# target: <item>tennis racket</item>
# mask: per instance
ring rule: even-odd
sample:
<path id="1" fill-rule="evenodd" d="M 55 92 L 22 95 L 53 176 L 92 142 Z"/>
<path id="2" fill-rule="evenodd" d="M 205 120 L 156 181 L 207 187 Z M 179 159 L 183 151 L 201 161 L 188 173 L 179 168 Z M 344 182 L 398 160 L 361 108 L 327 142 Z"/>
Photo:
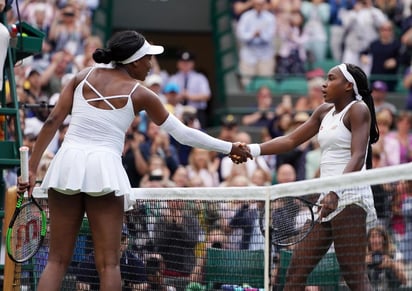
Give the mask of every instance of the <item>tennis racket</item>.
<path id="1" fill-rule="evenodd" d="M 21 194 L 17 201 L 15 210 L 7 230 L 6 237 L 6 242 L 7 252 L 10 259 L 17 263 L 21 263 L 27 261 L 36 254 L 42 244 L 47 232 L 46 223 L 46 214 L 34 198 L 32 195 L 27 202 L 23 203 L 25 195 Z M 21 176 L 23 181 L 28 181 L 28 148 L 24 146 L 20 148 Z"/>
<path id="2" fill-rule="evenodd" d="M 272 244 L 279 247 L 285 247 L 293 245 L 303 240 L 308 235 L 315 225 L 315 216 L 313 208 L 321 206 L 311 202 L 312 199 L 305 198 L 304 196 L 298 197 L 286 196 L 288 197 L 281 197 L 271 201 L 270 209 L 271 211 L 269 219 L 269 233 Z M 265 234 L 265 209 L 261 207 L 259 220 L 262 233 Z"/>

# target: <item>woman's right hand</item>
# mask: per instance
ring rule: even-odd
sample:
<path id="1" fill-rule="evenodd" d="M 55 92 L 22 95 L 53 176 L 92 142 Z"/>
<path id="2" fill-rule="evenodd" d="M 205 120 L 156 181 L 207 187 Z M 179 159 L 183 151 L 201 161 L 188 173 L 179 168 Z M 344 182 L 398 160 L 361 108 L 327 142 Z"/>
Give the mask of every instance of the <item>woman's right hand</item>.
<path id="1" fill-rule="evenodd" d="M 244 143 L 237 142 L 232 144 L 232 149 L 229 155 L 229 156 L 233 162 L 237 164 L 241 163 L 246 162 L 248 158 L 253 159 L 253 156 L 251 155 L 249 147 Z"/>

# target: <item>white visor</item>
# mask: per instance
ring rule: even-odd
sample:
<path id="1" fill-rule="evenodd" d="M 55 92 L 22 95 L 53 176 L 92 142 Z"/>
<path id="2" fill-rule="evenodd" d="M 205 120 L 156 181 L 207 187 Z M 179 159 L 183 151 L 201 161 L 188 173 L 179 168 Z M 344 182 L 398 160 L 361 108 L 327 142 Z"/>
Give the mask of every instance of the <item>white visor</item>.
<path id="1" fill-rule="evenodd" d="M 133 55 L 126 59 L 122 61 L 119 62 L 123 64 L 128 64 L 138 60 L 145 56 L 146 55 L 156 55 L 160 54 L 164 52 L 164 48 L 163 46 L 153 45 L 149 44 L 146 40 L 142 47 L 133 54 Z"/>

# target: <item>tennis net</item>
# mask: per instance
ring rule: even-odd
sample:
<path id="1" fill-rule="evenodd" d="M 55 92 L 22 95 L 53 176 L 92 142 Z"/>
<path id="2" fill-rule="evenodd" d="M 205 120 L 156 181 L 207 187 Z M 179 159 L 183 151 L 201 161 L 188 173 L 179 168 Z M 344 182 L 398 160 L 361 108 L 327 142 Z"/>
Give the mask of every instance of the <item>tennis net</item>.
<path id="1" fill-rule="evenodd" d="M 133 193 L 136 203 L 132 210 L 125 212 L 124 237 L 123 243 L 128 246 L 122 255 L 121 267 L 124 290 L 158 290 L 159 285 L 173 287 L 177 290 L 269 290 L 269 286 L 275 284 L 281 289 L 286 280 L 286 274 L 295 246 L 282 247 L 274 246 L 264 230 L 269 228 L 270 222 L 280 211 L 273 212 L 275 201 L 278 197 L 295 196 L 316 200 L 319 193 L 345 189 L 359 189 L 367 185 L 371 185 L 378 220 L 368 225 L 369 231 L 379 225 L 391 240 L 380 249 L 371 245 L 367 257 L 368 273 L 374 286 L 389 284 L 399 287 L 412 287 L 412 213 L 412 163 L 396 166 L 376 169 L 333 177 L 259 187 L 175 188 L 136 188 Z M 72 262 L 63 283 L 62 290 L 98 290 L 98 279 L 93 260 L 93 246 L 88 222 L 85 218 L 77 240 Z M 35 290 L 41 273 L 46 263 L 48 254 L 48 238 L 35 257 L 14 269 L 13 285 L 9 290 Z M 341 270 L 332 245 L 307 279 L 305 285 L 318 286 L 346 286 Z M 340 233 L 348 237 L 345 241 L 352 242 L 354 217 L 346 217 L 348 223 Z M 47 212 L 47 195 L 36 189 L 34 195 Z M 284 225 L 298 221 L 299 211 L 281 220 Z M 391 263 L 388 268 L 382 268 L 378 261 L 387 255 Z"/>

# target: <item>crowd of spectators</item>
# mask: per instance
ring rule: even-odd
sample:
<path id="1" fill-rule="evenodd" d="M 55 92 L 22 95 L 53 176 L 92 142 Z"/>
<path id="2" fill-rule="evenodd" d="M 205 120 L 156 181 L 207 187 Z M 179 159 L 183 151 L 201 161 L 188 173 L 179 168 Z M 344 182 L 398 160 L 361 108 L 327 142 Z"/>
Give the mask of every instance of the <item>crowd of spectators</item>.
<path id="1" fill-rule="evenodd" d="M 409 72 L 412 28 L 411 1 L 397 1 L 395 6 L 388 7 L 380 3 L 385 1 L 355 0 L 340 1 L 232 0 L 234 33 L 238 37 L 239 67 L 244 76 L 242 82 L 245 87 L 253 75 L 271 76 L 275 74 L 307 74 L 307 64 L 324 61 L 330 55 L 336 62 L 347 61 L 362 66 L 369 74 L 398 76 L 405 73 L 403 83 L 412 96 L 412 72 Z M 283 155 L 260 157 L 239 165 L 233 164 L 228 158 L 215 153 L 180 145 L 156 125 L 142 112 L 131 125 L 126 136 L 123 157 L 123 164 L 133 187 L 210 187 L 261 186 L 314 178 L 318 177 L 319 146 L 314 139 Z M 143 222 L 128 224 L 132 239 L 137 227 L 143 225 L 147 235 L 144 240 L 134 239 L 130 243 L 140 254 L 142 249 L 156 253 L 162 262 L 162 274 L 170 279 L 165 283 L 179 287 L 182 281 L 196 280 L 202 282 L 202 276 L 195 270 L 202 270 L 204 263 L 204 245 L 235 249 L 258 249 L 264 247 L 257 217 L 261 206 L 257 203 L 196 203 L 169 201 L 165 205 L 139 204 L 130 216 L 143 206 L 148 219 Z M 20 1 L 20 13 L 23 20 L 45 33 L 42 52 L 25 60 L 14 69 L 19 102 L 26 104 L 55 104 L 62 87 L 76 72 L 94 64 L 91 56 L 96 47 L 102 47 L 102 40 L 91 32 L 91 18 L 99 1 L 69 0 L 65 1 L 26 0 Z M 316 75 L 308 81 L 308 93 L 293 103 L 290 95 L 284 95 L 276 106 L 272 103 L 275 97 L 269 87 L 261 86 L 256 94 L 256 111 L 241 118 L 231 115 L 224 116 L 217 137 L 229 141 L 252 142 L 252 137 L 242 126 L 259 128 L 261 141 L 285 134 L 308 119 L 311 111 L 323 101 L 321 89 L 323 78 Z M 155 66 L 143 84 L 158 94 L 168 110 L 190 127 L 206 131 L 208 122 L 207 105 L 213 96 L 206 76 L 196 70 L 195 53 L 182 50 L 176 58 L 176 73 L 165 72 L 154 57 Z M 374 79 L 372 85 L 381 139 L 374 147 L 374 168 L 412 162 L 412 146 L 411 121 L 412 97 L 406 108 L 396 108 L 385 95 L 397 86 L 398 78 Z M 412 271 L 411 248 L 406 248 L 406 228 L 410 229 L 410 209 L 404 206 L 410 204 L 411 190 L 397 185 L 385 185 L 376 191 L 375 201 L 380 222 L 391 230 L 395 244 L 402 252 L 410 285 Z M 21 111 L 25 145 L 32 146 L 41 127 L 47 116 L 47 109 L 26 108 Z M 70 120 L 67 119 L 45 154 L 42 164 L 45 169 L 62 142 Z M 14 171 L 6 171 L 5 179 L 8 186 L 15 184 Z M 16 11 L 11 9 L 7 14 L 8 24 L 18 21 Z"/>

